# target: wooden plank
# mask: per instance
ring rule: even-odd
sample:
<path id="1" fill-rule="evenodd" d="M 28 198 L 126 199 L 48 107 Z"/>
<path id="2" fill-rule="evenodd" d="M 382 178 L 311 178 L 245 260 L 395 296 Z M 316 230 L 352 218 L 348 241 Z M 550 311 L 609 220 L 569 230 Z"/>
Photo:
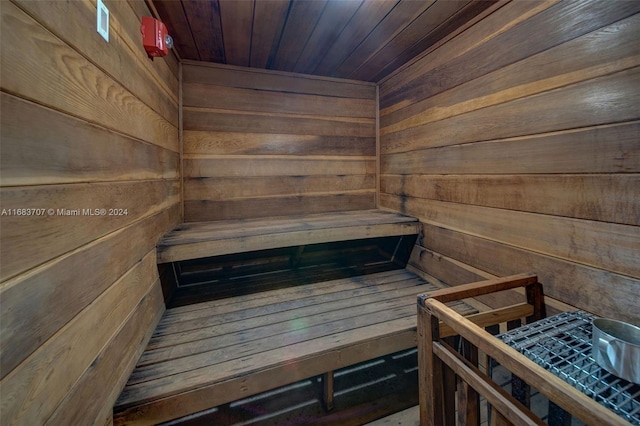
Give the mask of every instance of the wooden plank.
<path id="1" fill-rule="evenodd" d="M 306 327 L 307 323 L 302 322 L 291 323 L 292 315 L 298 314 L 315 323 L 320 324 L 343 318 L 355 317 L 355 312 L 327 312 L 327 307 L 314 307 L 309 301 L 294 294 L 293 298 L 295 313 L 284 310 L 276 303 L 251 308 L 252 316 L 245 316 L 241 313 L 232 311 L 209 318 L 202 309 L 184 314 L 185 318 L 175 314 L 168 318 L 172 323 L 161 321 L 162 333 L 154 335 L 137 365 L 142 366 L 217 349 L 234 342 L 239 343 L 264 336 L 261 332 L 253 331 L 254 327 L 274 335 Z M 414 292 L 427 291 L 435 288 L 415 278 L 401 282 L 397 281 L 381 284 L 379 289 L 373 286 L 366 286 L 362 291 L 362 296 L 374 302 L 384 297 L 395 297 L 399 290 L 404 290 L 411 285 Z M 309 297 L 315 300 L 323 300 L 326 304 L 326 296 L 334 294 L 341 296 L 345 294 L 334 292 Z M 359 296 L 360 292 L 356 287 L 348 291 Z M 348 302 L 343 298 L 337 306 L 341 306 Z M 314 288 L 315 284 L 308 284 Z M 275 312 L 268 312 L 271 308 Z"/>
<path id="2" fill-rule="evenodd" d="M 201 131 L 185 130 L 183 134 L 184 154 L 204 154 L 219 155 L 226 154 L 257 155 L 298 155 L 375 156 L 375 138 L 367 137 L 327 136 L 292 134 L 281 134 Z"/>
<path id="3" fill-rule="evenodd" d="M 184 200 L 205 200 L 220 201 L 252 197 L 281 195 L 282 196 L 300 195 L 322 192 L 329 188 L 333 191 L 341 193 L 352 191 L 358 191 L 375 188 L 375 174 L 362 175 L 309 176 L 293 176 L 251 177 L 244 178 L 240 177 L 207 178 L 186 179 L 184 183 Z"/>
<path id="4" fill-rule="evenodd" d="M 318 55 L 321 61 L 313 71 L 315 74 L 328 75 L 338 67 L 357 47 L 375 27 L 390 11 L 397 4 L 394 2 L 371 2 L 365 1 L 356 12 L 351 21 L 343 30 L 334 44 L 328 50 L 326 54 L 322 55 Z"/>
<path id="5" fill-rule="evenodd" d="M 184 128 L 188 130 L 197 130 L 231 132 L 271 133 L 280 134 L 305 134 L 330 136 L 375 137 L 375 120 L 371 118 L 327 117 L 315 115 L 276 114 L 253 112 L 246 112 L 231 110 L 219 110 L 190 107 L 183 107 Z"/>
<path id="6" fill-rule="evenodd" d="M 535 15 L 559 2 L 559 0 L 547 0 L 534 3 L 520 3 L 500 2 L 495 8 L 490 8 L 487 14 L 481 14 L 473 21 L 471 26 L 466 28 L 451 39 L 445 39 L 443 43 L 439 44 L 433 49 L 428 50 L 400 68 L 379 82 L 381 92 L 390 98 L 394 92 L 402 92 L 402 88 L 413 80 L 448 63 L 456 58 L 465 54 Z M 393 111 L 387 108 L 402 108 L 407 103 L 391 101 L 388 103 L 395 106 L 391 107 L 387 105 L 380 109 L 386 113 Z M 423 60 L 429 55 L 429 60 Z M 446 44 L 446 49 L 441 48 Z"/>
<path id="7" fill-rule="evenodd" d="M 295 114 L 316 115 L 330 117 L 358 117 L 371 118 L 375 117 L 376 109 L 375 99 L 343 98 L 285 92 L 265 91 L 253 89 L 237 88 L 197 83 L 184 83 L 183 88 L 183 102 L 184 106 L 245 111 L 258 111 L 273 114 Z"/>
<path id="8" fill-rule="evenodd" d="M 446 284 L 450 286 L 454 286 L 493 278 L 497 278 L 497 276 L 475 268 L 433 251 L 420 246 L 416 245 L 411 253 L 409 261 L 409 265 L 425 272 Z M 509 306 L 516 302 L 525 300 L 524 293 L 520 294 L 513 290 L 510 290 L 502 292 L 484 295 L 473 298 L 491 308 L 499 308 Z"/>
<path id="9" fill-rule="evenodd" d="M 337 291 L 322 292 L 306 297 L 296 294 L 289 295 L 285 301 L 274 302 L 264 301 L 260 298 L 259 302 L 264 304 L 249 308 L 247 313 L 239 310 L 207 315 L 202 309 L 182 315 L 173 315 L 169 321 L 161 321 L 144 355 L 138 362 L 138 366 L 143 366 L 252 341 L 268 336 L 273 336 L 294 331 L 299 332 L 311 326 L 370 314 L 373 303 L 381 303 L 391 309 L 412 305 L 406 298 L 424 292 L 433 291 L 439 289 L 419 278 L 414 278 L 390 282 L 375 286 L 370 285 Z M 307 319 L 294 324 L 290 322 L 297 317 Z M 287 309 L 287 303 L 291 303 L 291 309 Z M 353 309 L 347 309 L 350 302 Z M 232 303 L 227 308 L 236 307 Z M 354 296 L 357 300 L 349 300 Z"/>
<path id="10" fill-rule="evenodd" d="M 7 94 L 0 94 L 3 113 L 0 125 L 2 154 L 0 158 L 0 174 L 3 186 L 10 186 L 67 183 L 155 179 L 177 179 L 179 158 L 178 154 L 151 144 L 147 144 L 75 118 Z"/>
<path id="11" fill-rule="evenodd" d="M 18 6 L 26 11 L 42 25 L 109 75 L 175 127 L 178 123 L 177 103 L 178 81 L 163 60 L 150 62 L 143 50 L 139 48 L 140 20 L 126 2 L 105 2 L 110 11 L 110 26 L 111 36 L 108 50 L 104 42 L 95 32 L 96 10 L 96 3 L 91 1 L 73 2 L 33 2 L 18 0 Z M 132 25 L 136 37 L 132 39 L 128 30 Z M 67 25 L 71 21 L 77 25 Z"/>
<path id="12" fill-rule="evenodd" d="M 247 237 L 243 240 L 232 238 L 225 240 L 202 241 L 178 246 L 165 246 L 159 249 L 158 256 L 159 263 L 225 254 L 237 253 L 249 250 L 259 250 L 272 248 L 340 241 L 398 235 L 416 235 L 418 224 L 405 223 L 407 224 L 385 224 L 376 226 L 362 225 L 345 228 L 324 229 L 315 231 L 307 230 L 294 231 L 285 233 Z M 370 203 L 373 203 L 373 197 L 369 197 Z"/>
<path id="13" fill-rule="evenodd" d="M 382 138 L 382 154 L 465 143 L 520 136 L 618 122 L 636 120 L 640 117 L 636 107 L 640 102 L 640 67 L 630 69 L 533 96 L 523 98 L 486 108 L 393 133 Z M 537 120 L 529 120 L 534 115 Z"/>
<path id="14" fill-rule="evenodd" d="M 639 65 L 640 59 L 635 42 L 640 36 L 640 15 L 635 15 L 625 19 L 504 67 L 409 105 L 399 110 L 382 115 L 382 133 L 386 134 L 435 121 L 515 99 L 540 93 L 626 69 Z M 597 55 L 592 54 L 593 50 L 601 52 Z"/>
<path id="15" fill-rule="evenodd" d="M 357 0 L 348 2 L 336 1 L 328 1 L 313 31 L 306 42 L 304 48 L 298 57 L 293 70 L 298 72 L 311 74 L 322 59 L 324 55 L 318 52 L 325 52 L 333 45 L 349 23 L 362 4 L 364 0 Z"/>
<path id="16" fill-rule="evenodd" d="M 336 369 L 362 361 L 364 353 L 368 359 L 408 348 L 416 344 L 414 320 L 403 319 L 384 326 L 384 330 L 361 329 L 357 336 L 347 336 L 346 345 L 318 353 L 317 349 L 323 347 L 322 342 L 318 342 L 317 348 L 312 345 L 295 345 L 292 349 L 291 355 L 302 355 L 298 358 L 305 362 L 292 362 L 259 371 L 252 374 L 250 380 L 240 377 L 229 379 L 219 386 L 213 385 L 197 386 L 190 390 L 168 399 L 143 401 L 130 408 L 126 407 L 137 399 L 134 393 L 123 394 L 116 406 L 115 424 L 121 424 L 125 422 L 139 422 L 143 424 L 150 424 L 174 418 L 187 413 L 199 411 L 217 404 L 231 401 L 292 382 L 326 372 L 328 368 Z M 278 351 L 271 351 L 263 354 L 260 358 L 267 361 L 278 357 Z M 204 378 L 207 371 L 198 371 L 194 373 Z M 350 344 L 353 337 L 355 337 L 358 343 Z"/>
<path id="17" fill-rule="evenodd" d="M 423 13 L 434 1 L 431 0 L 422 2 L 398 2 L 392 10 L 378 23 L 361 43 L 357 46 L 334 72 L 334 74 L 352 78 L 359 66 L 377 53 L 400 33 L 409 22 L 411 22 Z"/>
<path id="18" fill-rule="evenodd" d="M 538 3 L 527 5 L 508 4 L 490 17 L 482 25 L 478 25 L 459 39 L 446 45 L 446 50 L 450 50 L 441 59 L 440 54 L 428 55 L 436 58 L 423 58 L 420 65 L 416 64 L 411 71 L 401 76 L 397 75 L 398 81 L 394 83 L 396 88 L 389 90 L 391 84 L 381 87 L 382 98 L 381 102 L 384 113 L 390 112 L 387 108 L 397 109 L 401 105 L 406 106 L 407 93 L 415 101 L 423 99 L 519 61 L 630 16 L 639 11 L 638 5 L 622 3 L 603 3 L 596 1 L 585 1 L 577 3 Z M 544 33 L 546 37 L 530 37 L 536 33 Z M 520 9 L 526 9 L 524 15 Z"/>
<path id="19" fill-rule="evenodd" d="M 308 156 L 218 156 L 184 155 L 184 177 L 227 177 L 240 176 L 244 177 L 257 176 L 297 176 L 330 175 L 363 175 L 375 173 L 375 160 L 370 157 L 356 157 L 352 156 L 327 158 Z"/>
<path id="20" fill-rule="evenodd" d="M 600 269 L 593 268 L 526 250 L 509 246 L 467 234 L 423 223 L 426 238 L 424 242 L 425 247 L 438 252 L 474 267 L 499 276 L 504 276 L 524 270 L 534 270 L 538 274 L 539 280 L 544 286 L 545 294 L 564 302 L 597 315 L 634 323 L 639 321 L 637 309 L 639 280 Z"/>
<path id="21" fill-rule="evenodd" d="M 285 300 L 294 304 L 303 302 L 305 306 L 315 303 L 306 299 L 333 294 L 344 295 L 348 292 L 354 291 L 367 293 L 392 289 L 396 286 L 413 284 L 417 285 L 425 280 L 412 273 L 405 270 L 400 269 L 375 273 L 364 276 L 351 277 L 318 282 L 304 285 L 304 292 L 298 286 L 236 296 L 229 298 L 211 300 L 206 302 L 172 308 L 167 311 L 160 322 L 159 327 L 207 317 L 236 313 L 246 310 L 262 315 L 266 312 L 252 309 L 254 308 L 262 308 L 276 304 Z M 158 330 L 147 348 L 152 349 L 163 346 L 168 337 Z M 189 341 L 183 334 L 179 336 L 171 336 L 181 341 L 172 341 L 168 345 Z M 244 316 L 249 317 L 246 312 Z"/>
<path id="22" fill-rule="evenodd" d="M 7 3 L 2 9 L 2 25 L 13 30 L 6 32 L 2 50 L 3 60 L 15 65 L 4 70 L 2 77 L 2 86 L 5 91 L 29 99 L 33 99 L 46 106 L 69 113 L 87 121 L 92 122 L 171 150 L 177 151 L 178 143 L 177 128 L 102 71 L 11 3 Z M 31 52 L 26 57 L 23 52 Z M 37 85 L 32 81 L 39 81 Z"/>
<path id="23" fill-rule="evenodd" d="M 178 207 L 174 206 L 144 220 L 137 222 L 64 255 L 28 272 L 3 283 L 0 288 L 0 296 L 4 307 L 0 312 L 0 331 L 3 344 L 0 347 L 1 371 L 3 375 L 7 374 L 83 309 L 114 282 L 114 278 L 122 275 L 153 248 L 158 237 L 178 222 Z M 29 329 L 30 333 L 24 333 L 24 329 Z"/>
<path id="24" fill-rule="evenodd" d="M 308 363 L 310 357 L 314 358 L 325 353 L 363 343 L 372 338 L 374 339 L 395 334 L 401 334 L 406 330 L 414 329 L 412 314 L 402 318 L 379 324 L 347 330 L 339 335 L 330 335 L 316 339 L 273 349 L 218 363 L 197 369 L 203 371 L 215 371 L 214 375 L 207 376 L 197 376 L 197 370 L 186 371 L 177 375 L 172 375 L 174 379 L 178 378 L 188 380 L 187 383 L 169 382 L 168 377 L 161 377 L 150 382 L 143 382 L 126 386 L 116 407 L 126 406 L 132 403 L 138 403 L 165 396 L 173 395 L 176 391 L 181 393 L 193 389 L 201 387 L 201 383 L 214 383 L 220 380 L 227 380 L 235 376 L 249 374 L 253 375 L 258 371 L 272 368 L 274 362 L 279 363 L 283 361 L 287 364 L 303 359 L 302 364 Z M 369 354 L 361 353 L 360 359 L 370 359 L 376 357 Z M 288 347 L 291 351 L 289 356 L 281 357 Z M 362 332 L 363 338 L 356 337 L 358 332 Z M 236 368 L 228 368 L 235 364 Z M 377 334 L 375 328 L 380 330 Z M 288 383 L 293 381 L 288 378 Z"/>
<path id="25" fill-rule="evenodd" d="M 485 294 L 523 287 L 534 284 L 538 282 L 537 276 L 532 273 L 522 273 L 509 276 L 475 282 L 437 290 L 431 293 L 423 295 L 427 298 L 432 298 L 444 303 L 467 298 L 479 296 Z"/>
<path id="26" fill-rule="evenodd" d="M 226 63 L 234 65 L 248 66 L 250 62 L 250 54 L 252 35 L 252 25 L 254 14 L 254 2 L 248 1 L 222 0 L 218 0 L 220 12 L 224 46 L 225 56 Z M 204 21 L 208 24 L 208 18 Z"/>
<path id="27" fill-rule="evenodd" d="M 406 196 L 521 211 L 632 225 L 640 225 L 640 212 L 635 198 L 636 188 L 640 188 L 640 174 L 612 174 L 546 175 L 444 175 L 385 175 L 381 177 L 382 192 L 398 196 Z"/>
<path id="28" fill-rule="evenodd" d="M 587 173 L 621 173 L 638 172 L 640 168 L 640 153 L 637 147 L 637 141 L 640 137 L 640 122 L 634 121 L 610 125 L 588 127 L 565 131 L 467 144 L 449 146 L 381 156 L 381 170 L 383 174 L 407 174 L 428 172 L 434 174 L 502 174 Z M 527 157 L 527 161 L 517 161 Z"/>
<path id="29" fill-rule="evenodd" d="M 221 299 L 167 309 L 160 323 L 169 322 L 183 318 L 189 319 L 191 315 L 199 316 L 206 315 L 206 311 L 214 310 L 220 313 L 233 311 L 244 305 L 248 308 L 265 305 L 283 298 L 287 298 L 292 300 L 301 295 L 297 287 L 290 287 L 281 289 L 273 290 Z M 308 287 L 310 296 L 338 290 L 341 288 L 348 289 L 353 286 L 365 287 L 371 285 L 382 285 L 386 283 L 415 278 L 415 274 L 403 269 L 399 269 L 361 276 L 356 281 L 352 277 L 316 283 L 312 284 Z M 202 314 L 197 314 L 201 310 L 205 310 Z"/>
<path id="30" fill-rule="evenodd" d="M 341 305 L 343 310 L 354 311 L 352 316 L 347 312 L 333 312 L 337 317 L 333 321 L 329 315 L 302 314 L 304 319 L 310 323 L 302 328 L 281 323 L 270 326 L 257 327 L 256 320 L 248 329 L 229 336 L 223 336 L 193 345 L 181 345 L 174 353 L 168 354 L 166 350 L 158 357 L 149 357 L 144 360 L 145 364 L 136 367 L 126 386 L 131 386 L 186 372 L 198 368 L 220 364 L 233 359 L 237 360 L 263 352 L 340 334 L 345 332 L 402 318 L 403 317 L 414 317 L 415 307 L 412 302 L 421 287 L 412 287 L 396 294 L 405 296 L 398 300 L 386 300 L 381 296 L 369 299 L 381 306 L 381 310 L 377 312 L 366 305 L 347 309 L 349 301 L 334 305 L 337 310 Z M 289 315 L 285 321 L 294 321 L 295 317 Z M 345 322 L 345 317 L 350 319 Z M 269 322 L 269 318 L 264 319 Z"/>
<path id="31" fill-rule="evenodd" d="M 287 15 L 289 7 L 289 0 L 273 0 L 267 1 L 254 2 L 254 14 L 259 17 L 268 15 L 269 19 L 254 19 L 252 31 L 251 50 L 250 66 L 257 68 L 267 68 L 273 59 L 279 43 L 282 31 Z"/>
<path id="32" fill-rule="evenodd" d="M 386 74 L 380 72 L 386 68 L 391 71 L 414 57 L 425 49 L 412 53 L 408 48 L 419 42 L 421 38 L 425 38 L 445 21 L 466 5 L 470 1 L 468 0 L 425 3 L 428 8 L 413 20 L 405 23 L 401 31 L 385 44 L 372 56 L 362 63 L 352 72 L 351 77 L 357 79 L 368 81 L 377 81 Z M 491 3 L 483 2 L 488 5 Z"/>
<path id="33" fill-rule="evenodd" d="M 179 202 L 178 191 L 178 183 L 174 180 L 84 184 L 70 185 L 54 185 L 2 188 L 0 194 L 3 209 L 41 209 L 41 214 L 30 216 L 3 215 L 0 225 L 0 232 L 9 244 L 2 244 L 0 251 L 2 258 L 2 267 L 0 278 L 3 282 L 8 279 L 112 232 L 171 207 Z"/>
<path id="34" fill-rule="evenodd" d="M 294 2 L 290 5 L 288 14 L 278 47 L 276 54 L 271 65 L 272 69 L 284 71 L 293 71 L 297 60 L 303 51 L 312 33 L 317 26 L 320 19 L 327 4 L 327 0 L 319 0 L 314 2 L 302 3 L 298 3 Z"/>
<path id="35" fill-rule="evenodd" d="M 174 34 L 180 34 L 180 39 L 186 38 L 190 44 L 189 35 L 196 35 L 194 42 L 197 50 L 197 56 L 188 56 L 189 50 L 185 51 L 184 57 L 188 57 L 193 59 L 198 58 L 203 61 L 216 62 L 225 62 L 225 51 L 222 42 L 219 41 L 223 39 L 223 31 L 220 14 L 220 5 L 218 1 L 203 2 L 201 1 L 185 1 L 181 2 L 187 22 L 188 28 L 182 29 Z M 176 11 L 179 16 L 168 15 L 168 19 L 180 19 L 180 12 Z M 233 37 L 232 34 L 227 34 L 227 37 Z"/>
<path id="36" fill-rule="evenodd" d="M 47 341 L 1 381 L 3 400 L 13 402 L 4 406 L 0 418 L 3 424 L 44 424 L 70 390 L 103 349 L 104 343 L 111 339 L 152 286 L 157 284 L 157 274 L 155 254 L 152 250 L 140 262 L 135 265 L 62 328 L 54 338 Z M 81 341 L 81 350 L 75 345 Z M 65 360 L 64 364 L 59 363 L 61 359 Z"/>
<path id="37" fill-rule="evenodd" d="M 371 83 L 307 75 L 305 74 L 289 73 L 230 66 L 218 64 L 202 63 L 191 61 L 183 61 L 183 81 L 193 83 L 212 84 L 231 87 L 250 88 L 261 90 L 274 90 L 280 92 L 286 92 L 295 87 L 296 93 L 352 98 L 371 99 L 375 98 L 375 84 Z"/>
<path id="38" fill-rule="evenodd" d="M 382 195 L 383 205 L 396 208 L 402 206 L 402 212 L 420 217 L 421 221 L 458 230 L 497 242 L 602 269 L 638 278 L 640 274 L 640 266 L 637 261 L 637 248 L 640 244 L 640 227 L 634 226 L 530 213 L 421 199 L 407 198 L 400 199 L 386 195 Z"/>
<path id="39" fill-rule="evenodd" d="M 159 282 L 156 282 L 127 319 L 124 325 L 119 331 L 106 345 L 104 349 L 94 361 L 87 371 L 53 414 L 47 421 L 46 425 L 71 424 L 78 424 L 93 418 L 99 419 L 106 418 L 112 422 L 114 404 L 131 371 L 136 360 L 144 348 L 144 344 L 148 339 L 164 308 L 162 295 Z M 105 389 L 110 389 L 109 393 L 105 395 Z M 77 409 L 80 403 L 83 409 Z"/>
<path id="40" fill-rule="evenodd" d="M 392 212 L 373 209 L 355 211 L 342 211 L 308 215 L 302 214 L 263 218 L 192 223 L 182 223 L 163 239 L 163 243 L 178 243 L 187 241 L 216 239 L 289 232 L 297 230 L 336 228 L 341 227 L 348 227 L 356 225 L 369 225 L 417 222 L 416 218 Z"/>
<path id="41" fill-rule="evenodd" d="M 509 1 L 499 0 L 476 2 L 470 2 L 457 13 L 454 14 L 432 31 L 423 37 L 419 37 L 411 46 L 404 51 L 402 56 L 399 56 L 394 60 L 379 69 L 378 73 L 373 76 L 373 81 L 377 81 L 379 86 L 389 78 L 401 73 L 413 64 L 451 40 L 461 34 L 505 5 Z"/>
<path id="42" fill-rule="evenodd" d="M 292 212 L 299 214 L 318 214 L 345 211 L 355 211 L 375 208 L 375 190 L 365 190 L 332 194 L 328 193 L 316 193 L 301 195 L 289 196 L 259 197 L 222 201 L 202 200 L 185 202 L 185 222 L 191 222 L 262 218 L 287 215 Z"/>

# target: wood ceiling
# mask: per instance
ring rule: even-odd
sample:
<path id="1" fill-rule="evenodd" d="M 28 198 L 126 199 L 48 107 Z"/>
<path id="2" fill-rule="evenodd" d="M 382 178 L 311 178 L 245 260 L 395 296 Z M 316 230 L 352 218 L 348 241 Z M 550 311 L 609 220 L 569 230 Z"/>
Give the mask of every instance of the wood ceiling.
<path id="1" fill-rule="evenodd" d="M 157 0 L 153 1 L 161 20 L 165 23 L 174 39 L 176 50 L 181 58 L 227 64 L 376 82 L 450 33 L 490 6 L 495 1 L 442 0 Z"/>

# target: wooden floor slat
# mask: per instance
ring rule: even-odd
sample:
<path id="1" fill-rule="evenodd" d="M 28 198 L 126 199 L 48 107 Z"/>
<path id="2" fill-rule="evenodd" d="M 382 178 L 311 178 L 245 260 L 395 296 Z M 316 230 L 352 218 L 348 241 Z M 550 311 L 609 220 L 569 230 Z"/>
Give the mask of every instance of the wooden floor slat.
<path id="1" fill-rule="evenodd" d="M 395 270 L 382 273 L 318 283 L 236 297 L 167 310 L 154 336 L 125 387 L 115 407 L 116 416 L 141 415 L 150 411 L 159 416 L 165 410 L 184 410 L 178 414 L 188 414 L 198 407 L 218 405 L 289 382 L 415 346 L 416 312 L 416 295 L 439 288 L 406 270 Z M 475 309 L 459 302 L 455 308 L 462 314 L 473 314 Z"/>
<path id="2" fill-rule="evenodd" d="M 283 247 L 389 236 L 416 235 L 419 230 L 419 223 L 416 218 L 380 210 L 360 210 L 352 211 L 258 219 L 232 220 L 184 223 L 163 237 L 158 244 L 158 263 L 174 262 L 183 260 Z"/>

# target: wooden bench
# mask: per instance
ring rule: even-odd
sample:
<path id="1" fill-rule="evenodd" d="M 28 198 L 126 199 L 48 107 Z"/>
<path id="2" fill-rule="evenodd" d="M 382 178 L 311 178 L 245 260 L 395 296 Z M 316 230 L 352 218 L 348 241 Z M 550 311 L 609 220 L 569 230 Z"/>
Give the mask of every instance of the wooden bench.
<path id="1" fill-rule="evenodd" d="M 114 407 L 115 424 L 152 424 L 181 417 L 314 376 L 323 375 L 325 407 L 330 408 L 333 400 L 333 370 L 417 346 L 415 295 L 439 288 L 405 269 L 390 270 L 336 279 L 332 272 L 320 282 L 297 280 L 305 274 L 296 274 L 292 284 L 285 288 L 263 286 L 263 276 L 258 274 L 259 284 L 254 283 L 250 268 L 262 256 L 266 256 L 266 265 L 279 271 L 282 267 L 276 262 L 281 250 L 299 255 L 305 245 L 313 255 L 312 245 L 349 242 L 391 238 L 392 243 L 386 250 L 385 256 L 394 259 L 397 252 L 406 252 L 399 262 L 405 266 L 409 251 L 400 249 L 403 238 L 412 246 L 421 226 L 416 218 L 380 210 L 365 210 L 245 220 L 231 220 L 182 224 L 161 239 L 158 245 L 158 263 L 174 265 L 174 275 L 188 267 L 200 268 L 203 261 L 207 271 L 211 263 L 226 276 L 225 270 L 238 270 L 236 262 L 248 262 L 251 287 L 272 289 L 245 294 L 245 287 L 239 286 L 239 294 L 227 293 L 217 300 L 193 298 L 199 302 L 167 309 Z M 204 289 L 215 292 L 239 285 L 236 275 Z M 469 315 L 478 311 L 462 302 L 452 305 L 460 314 Z M 336 247 L 331 246 L 319 254 L 331 252 Z M 216 259 L 221 259 L 222 268 L 217 268 Z M 190 291 L 195 288 L 190 285 L 183 287 Z"/>
<path id="2" fill-rule="evenodd" d="M 416 346 L 416 295 L 440 288 L 404 269 L 367 275 L 239 296 L 169 309 L 165 313 L 115 406 L 114 417 L 115 424 L 152 424 L 176 418 L 210 408 L 313 376 L 324 374 L 325 404 L 332 406 L 332 371 L 340 368 Z M 475 310 L 462 302 L 455 302 L 451 307 L 463 315 L 474 314 Z"/>
<path id="3" fill-rule="evenodd" d="M 419 234 L 419 223 L 416 218 L 380 210 L 360 210 L 353 211 L 269 218 L 186 223 L 179 226 L 160 240 L 157 246 L 158 263 L 162 263 L 282 247 L 299 246 L 322 243 L 391 236 L 414 235 Z"/>

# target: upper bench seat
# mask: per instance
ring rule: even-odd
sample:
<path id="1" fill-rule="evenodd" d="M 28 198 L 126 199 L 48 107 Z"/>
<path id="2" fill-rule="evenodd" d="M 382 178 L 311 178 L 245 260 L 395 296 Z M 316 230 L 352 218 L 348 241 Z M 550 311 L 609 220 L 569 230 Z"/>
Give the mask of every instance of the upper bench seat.
<path id="1" fill-rule="evenodd" d="M 419 222 L 416 218 L 381 210 L 358 210 L 327 213 L 252 219 L 228 220 L 209 222 L 195 222 L 181 224 L 162 238 L 157 245 L 158 263 L 162 263 L 267 249 L 361 239 L 393 236 L 414 235 L 419 234 Z"/>

